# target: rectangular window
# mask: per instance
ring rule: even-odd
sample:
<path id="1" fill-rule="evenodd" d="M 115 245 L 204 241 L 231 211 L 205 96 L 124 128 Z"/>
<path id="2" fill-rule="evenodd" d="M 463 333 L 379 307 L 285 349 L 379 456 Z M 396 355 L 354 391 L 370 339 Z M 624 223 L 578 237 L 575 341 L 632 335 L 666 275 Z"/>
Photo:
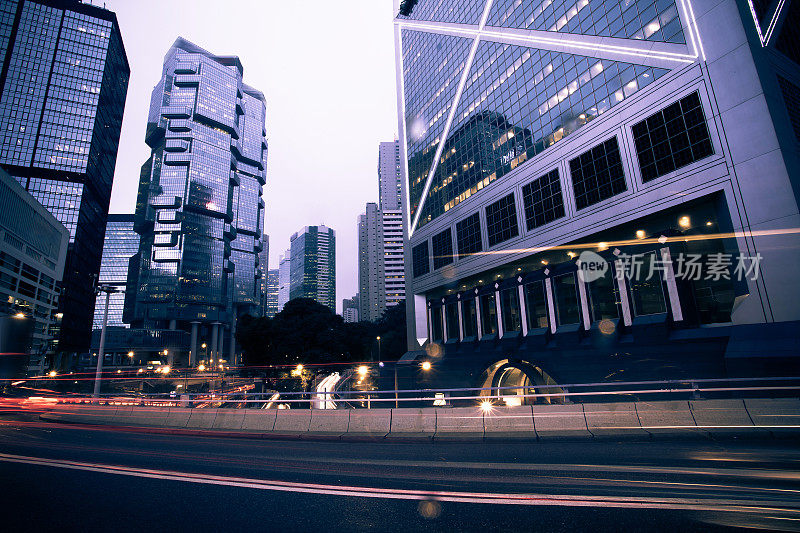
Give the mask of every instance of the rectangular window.
<path id="1" fill-rule="evenodd" d="M 522 189 L 526 226 L 528 231 L 541 226 L 565 216 L 565 212 L 558 169 L 554 169 L 550 172 L 525 185 Z"/>
<path id="2" fill-rule="evenodd" d="M 529 329 L 548 328 L 549 324 L 547 305 L 546 293 L 543 281 L 536 281 L 525 286 L 526 309 L 528 326 Z"/>
<path id="3" fill-rule="evenodd" d="M 504 333 L 519 331 L 521 326 L 519 296 L 517 287 L 500 290 L 501 310 L 503 322 L 503 329 Z"/>
<path id="4" fill-rule="evenodd" d="M 482 251 L 482 243 L 479 212 L 474 214 L 457 223 L 456 226 L 456 233 L 458 252 L 459 258 L 464 258 L 478 252 Z"/>
<path id="5" fill-rule="evenodd" d="M 490 247 L 510 239 L 518 235 L 518 227 L 514 194 L 512 193 L 491 204 L 486 207 L 486 217 L 488 241 Z"/>
<path id="6" fill-rule="evenodd" d="M 447 336 L 448 340 L 459 340 L 458 304 L 457 303 L 450 303 L 445 306 Z"/>
<path id="7" fill-rule="evenodd" d="M 653 269 L 653 264 L 656 260 L 655 253 L 651 252 L 643 255 L 641 263 L 641 268 L 629 278 L 630 288 L 631 292 L 634 316 L 642 316 L 662 313 L 666 312 L 666 303 L 662 285 L 662 281 L 658 269 Z M 648 279 L 646 273 L 655 272 L 655 274 Z"/>
<path id="8" fill-rule="evenodd" d="M 620 154 L 616 136 L 569 161 L 576 204 L 577 209 L 582 209 L 619 194 L 627 190 Z"/>
<path id="9" fill-rule="evenodd" d="M 647 182 L 713 154 L 713 149 L 699 94 L 694 92 L 633 126 L 632 129 L 643 182 Z"/>
<path id="10" fill-rule="evenodd" d="M 434 307 L 430 309 L 431 317 L 431 333 L 433 341 L 443 341 L 442 307 Z"/>
<path id="11" fill-rule="evenodd" d="M 497 333 L 497 313 L 494 293 L 489 293 L 480 297 L 482 335 L 489 335 Z"/>
<path id="12" fill-rule="evenodd" d="M 611 270 L 609 267 L 603 276 L 586 284 L 589 298 L 589 304 L 592 321 L 596 322 L 605 319 L 615 319 L 619 318 L 619 293 Z"/>
<path id="13" fill-rule="evenodd" d="M 418 277 L 423 275 L 429 273 L 429 253 L 428 242 L 427 240 L 413 247 L 412 252 L 412 268 L 414 277 Z"/>
<path id="14" fill-rule="evenodd" d="M 437 234 L 432 237 L 433 263 L 434 270 L 438 269 L 453 262 L 453 254 L 451 229 L 447 227 L 447 229 Z"/>
<path id="15" fill-rule="evenodd" d="M 580 319 L 579 303 L 575 275 L 572 273 L 559 276 L 553 278 L 553 287 L 555 294 L 556 314 L 558 326 L 570 325 L 579 323 Z"/>
<path id="16" fill-rule="evenodd" d="M 463 332 L 464 338 L 473 338 L 477 336 L 477 320 L 476 303 L 474 298 L 468 297 L 462 301 L 462 310 Z"/>

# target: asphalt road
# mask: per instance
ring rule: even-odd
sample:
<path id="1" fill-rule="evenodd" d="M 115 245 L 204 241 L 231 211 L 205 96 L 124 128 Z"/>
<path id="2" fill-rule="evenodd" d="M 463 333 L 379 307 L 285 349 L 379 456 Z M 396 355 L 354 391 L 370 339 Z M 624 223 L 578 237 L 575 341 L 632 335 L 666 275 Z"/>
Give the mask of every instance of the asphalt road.
<path id="1" fill-rule="evenodd" d="M 794 440 L 724 441 L 705 440 L 457 443 L 340 442 L 236 439 L 42 423 L 34 416 L 13 414 L 0 416 L 0 506 L 4 531 L 417 531 L 516 531 L 645 530 L 716 531 L 736 525 L 771 529 L 800 530 L 800 445 Z"/>

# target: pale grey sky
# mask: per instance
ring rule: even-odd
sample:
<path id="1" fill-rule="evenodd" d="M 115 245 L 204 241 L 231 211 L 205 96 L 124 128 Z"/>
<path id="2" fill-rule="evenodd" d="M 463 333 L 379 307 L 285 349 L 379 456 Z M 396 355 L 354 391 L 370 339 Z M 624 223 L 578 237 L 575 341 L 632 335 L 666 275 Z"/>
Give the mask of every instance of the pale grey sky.
<path id="1" fill-rule="evenodd" d="M 288 246 L 290 235 L 306 225 L 324 224 L 334 229 L 337 237 L 337 306 L 357 292 L 357 218 L 367 201 L 377 201 L 377 170 L 378 142 L 392 140 L 397 132 L 392 0 L 304 0 L 300 1 L 252 0 L 105 0 L 105 5 L 117 14 L 131 70 L 110 210 L 113 214 L 134 212 L 140 167 L 150 154 L 144 139 L 150 92 L 160 76 L 164 54 L 179 35 L 218 55 L 238 55 L 244 67 L 244 82 L 263 92 L 267 101 L 268 167 L 264 198 L 266 205 L 266 233 L 270 235 L 270 268 L 277 268 L 278 257 Z M 103 0 L 92 0 L 95 5 L 103 5 Z"/>

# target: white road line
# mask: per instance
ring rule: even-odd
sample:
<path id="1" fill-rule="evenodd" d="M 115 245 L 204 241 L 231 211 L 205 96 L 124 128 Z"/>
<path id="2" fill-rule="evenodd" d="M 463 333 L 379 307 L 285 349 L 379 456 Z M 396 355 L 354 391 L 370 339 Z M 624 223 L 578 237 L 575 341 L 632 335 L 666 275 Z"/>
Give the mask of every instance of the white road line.
<path id="1" fill-rule="evenodd" d="M 597 507 L 668 509 L 703 511 L 723 511 L 764 514 L 778 511 L 800 514 L 797 510 L 780 506 L 790 506 L 791 502 L 766 501 L 762 502 L 748 501 L 749 505 L 742 505 L 738 502 L 718 499 L 705 499 L 589 496 L 571 495 L 515 494 L 411 490 L 302 483 L 166 471 L 94 463 L 90 463 L 5 454 L 0 454 L 0 462 L 7 462 L 146 478 L 275 491 L 341 496 L 404 500 L 430 500 L 464 503 L 540 506 Z"/>

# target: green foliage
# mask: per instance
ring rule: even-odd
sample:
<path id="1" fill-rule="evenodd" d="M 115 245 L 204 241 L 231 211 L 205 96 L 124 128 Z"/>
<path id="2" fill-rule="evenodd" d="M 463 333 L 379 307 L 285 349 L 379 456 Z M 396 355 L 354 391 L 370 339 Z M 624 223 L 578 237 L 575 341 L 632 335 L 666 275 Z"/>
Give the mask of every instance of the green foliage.
<path id="1" fill-rule="evenodd" d="M 405 309 L 402 305 L 389 308 L 377 322 L 344 323 L 342 317 L 312 299 L 300 298 L 286 303 L 283 310 L 273 318 L 245 316 L 238 323 L 236 335 L 243 352 L 244 362 L 246 366 L 289 365 L 315 363 L 377 361 L 378 353 L 377 336 L 381 337 L 380 350 L 381 360 L 397 360 L 406 350 L 406 336 Z"/>

